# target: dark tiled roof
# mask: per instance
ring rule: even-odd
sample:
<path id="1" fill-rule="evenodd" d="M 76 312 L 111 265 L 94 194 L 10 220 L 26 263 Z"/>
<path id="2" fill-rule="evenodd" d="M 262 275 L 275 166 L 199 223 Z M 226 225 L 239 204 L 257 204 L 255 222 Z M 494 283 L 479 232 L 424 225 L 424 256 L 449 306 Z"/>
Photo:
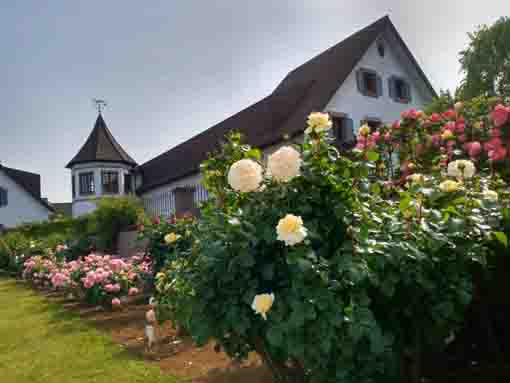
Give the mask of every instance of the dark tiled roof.
<path id="1" fill-rule="evenodd" d="M 7 176 L 8 176 L 21 187 L 40 203 L 49 210 L 53 212 L 54 209 L 45 199 L 41 198 L 41 178 L 39 174 L 37 174 L 3 166 L 0 163 L 0 170 L 3 170 Z"/>
<path id="2" fill-rule="evenodd" d="M 412 63 L 416 64 L 418 73 L 434 96 L 435 91 L 388 17 L 386 16 L 356 33 L 290 72 L 272 94 L 211 128 L 138 167 L 143 176 L 143 185 L 137 192 L 145 192 L 173 181 L 198 172 L 200 163 L 216 148 L 228 132 L 234 130 L 241 132 L 247 143 L 262 148 L 278 143 L 285 135 L 294 136 L 304 131 L 306 118 L 310 112 L 323 110 L 336 91 L 346 79 L 370 46 L 381 34 L 389 30 L 395 34 Z"/>
<path id="3" fill-rule="evenodd" d="M 66 166 L 68 168 L 80 163 L 95 162 L 111 162 L 124 163 L 129 165 L 136 166 L 136 162 L 131 158 L 115 139 L 108 128 L 101 114 L 99 114 L 95 123 L 94 128 L 87 140 L 78 153 Z"/>

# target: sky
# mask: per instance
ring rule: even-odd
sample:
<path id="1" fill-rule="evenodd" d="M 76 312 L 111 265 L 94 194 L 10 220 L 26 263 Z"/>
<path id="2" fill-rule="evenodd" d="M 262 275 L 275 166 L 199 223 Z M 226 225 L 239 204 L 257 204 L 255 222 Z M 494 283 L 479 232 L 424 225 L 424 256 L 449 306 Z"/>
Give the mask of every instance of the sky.
<path id="1" fill-rule="evenodd" d="M 43 195 L 53 202 L 71 201 L 70 171 L 64 167 L 79 150 L 92 130 L 97 113 L 92 104 L 92 98 L 106 99 L 109 104 L 103 115 L 113 135 L 138 163 L 143 163 L 212 126 L 269 94 L 290 70 L 384 15 L 389 16 L 436 89 L 455 89 L 460 80 L 458 54 L 468 43 L 467 34 L 481 24 L 491 24 L 501 16 L 510 14 L 510 1 L 438 0 L 417 1 L 377 0 L 255 0 L 167 0 L 163 1 L 105 0 L 0 0 L 0 103 L 2 110 L 0 125 L 0 160 L 3 165 L 41 174 Z"/>

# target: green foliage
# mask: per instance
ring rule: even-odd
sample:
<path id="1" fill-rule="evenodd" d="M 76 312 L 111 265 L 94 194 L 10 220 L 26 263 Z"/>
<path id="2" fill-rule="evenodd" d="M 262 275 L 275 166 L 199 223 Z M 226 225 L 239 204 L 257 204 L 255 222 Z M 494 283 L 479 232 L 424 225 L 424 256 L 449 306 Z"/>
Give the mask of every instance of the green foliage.
<path id="1" fill-rule="evenodd" d="M 139 201 L 133 197 L 118 197 L 116 198 L 104 198 L 98 202 L 98 207 L 94 213 L 75 218 L 60 218 L 45 222 L 22 225 L 4 235 L 0 235 L 0 269 L 6 268 L 13 272 L 20 273 L 22 261 L 32 255 L 45 254 L 56 249 L 58 245 L 66 245 L 66 250 L 60 252 L 59 256 L 69 260 L 74 260 L 88 254 L 93 248 L 106 252 L 115 250 L 118 234 L 122 230 L 134 225 L 142 218 L 144 213 Z"/>
<path id="2" fill-rule="evenodd" d="M 468 47 L 464 51 L 460 52 L 460 62 L 465 76 L 458 90 L 458 96 L 462 99 L 469 99 L 479 95 L 490 96 L 499 96 L 508 102 L 510 101 L 510 60 L 507 59 L 510 57 L 510 17 L 501 17 L 492 26 L 482 25 L 474 32 L 468 34 L 470 41 Z"/>
<path id="3" fill-rule="evenodd" d="M 434 98 L 432 102 L 424 108 L 425 113 L 429 114 L 436 113 L 442 113 L 448 110 L 453 108 L 455 101 L 451 94 L 449 90 L 440 90 L 440 94 L 438 97 Z"/>
<path id="4" fill-rule="evenodd" d="M 136 224 L 143 213 L 143 209 L 138 199 L 134 197 L 129 196 L 127 197 L 106 197 L 99 200 L 96 210 L 89 217 L 90 232 L 95 233 L 98 241 L 96 246 L 108 252 L 115 250 L 118 235 L 121 230 Z"/>

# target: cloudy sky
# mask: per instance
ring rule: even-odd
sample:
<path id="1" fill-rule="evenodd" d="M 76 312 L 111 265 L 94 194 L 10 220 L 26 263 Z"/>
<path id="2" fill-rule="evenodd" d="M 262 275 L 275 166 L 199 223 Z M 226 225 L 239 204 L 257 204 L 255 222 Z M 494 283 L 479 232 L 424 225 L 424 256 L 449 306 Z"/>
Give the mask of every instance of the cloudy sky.
<path id="1" fill-rule="evenodd" d="M 70 174 L 64 167 L 85 141 L 93 126 L 97 114 L 91 103 L 92 97 L 105 98 L 110 103 L 104 115 L 115 137 L 138 162 L 142 163 L 211 126 L 268 94 L 288 71 L 388 13 L 436 89 L 455 88 L 459 80 L 458 52 L 467 44 L 467 33 L 480 24 L 493 22 L 500 16 L 510 14 L 510 1 L 429 0 L 425 1 L 369 0 L 348 1 L 344 0 L 213 0 L 119 1 L 75 0 L 2 0 L 0 6 L 0 102 L 2 106 L 2 118 L 0 122 L 0 159 L 4 165 L 41 173 L 44 195 L 54 202 L 71 201 Z"/>

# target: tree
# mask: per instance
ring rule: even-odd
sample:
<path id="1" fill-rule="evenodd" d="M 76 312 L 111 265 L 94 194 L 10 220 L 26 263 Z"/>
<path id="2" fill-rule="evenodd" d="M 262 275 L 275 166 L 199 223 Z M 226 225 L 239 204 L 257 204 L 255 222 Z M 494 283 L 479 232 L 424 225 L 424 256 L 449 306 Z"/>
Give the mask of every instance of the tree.
<path id="1" fill-rule="evenodd" d="M 460 62 L 462 70 L 465 76 L 457 92 L 457 98 L 464 99 L 469 99 L 480 95 L 489 96 L 499 96 L 505 100 L 510 101 L 510 17 L 501 17 L 492 26 L 482 25 L 474 33 L 468 33 L 470 41 L 467 49 L 460 52 Z"/>
<path id="2" fill-rule="evenodd" d="M 451 94 L 449 90 L 442 90 L 441 88 L 439 96 L 434 98 L 430 104 L 426 106 L 425 110 L 424 110 L 426 114 L 438 113 L 442 113 L 448 110 L 453 108 L 455 101 Z"/>

